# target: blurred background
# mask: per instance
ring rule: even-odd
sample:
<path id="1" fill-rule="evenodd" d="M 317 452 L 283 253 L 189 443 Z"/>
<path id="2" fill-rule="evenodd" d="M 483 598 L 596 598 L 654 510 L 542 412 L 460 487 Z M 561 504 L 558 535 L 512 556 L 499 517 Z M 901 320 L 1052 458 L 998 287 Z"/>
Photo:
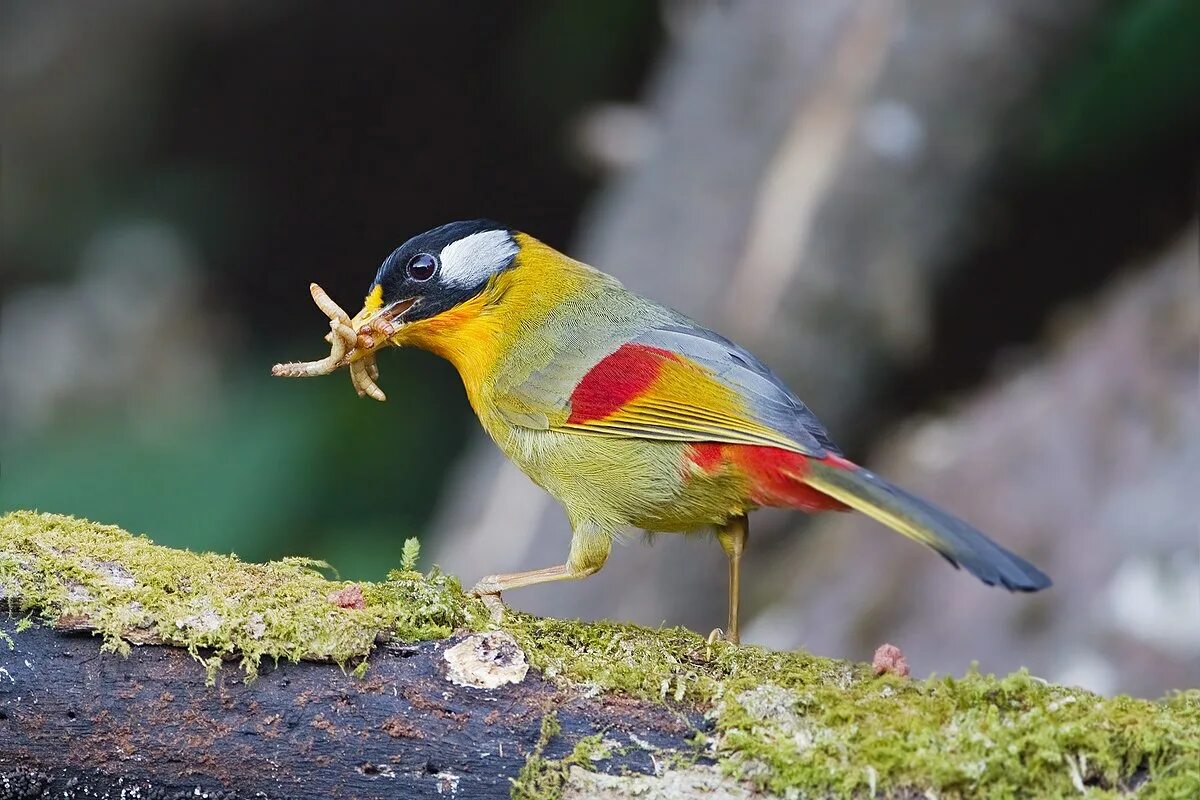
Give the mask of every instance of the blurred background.
<path id="1" fill-rule="evenodd" d="M 272 362 L 321 356 L 325 323 L 305 290 L 316 279 L 345 307 L 355 309 L 380 260 L 407 237 L 449 220 L 487 215 L 526 230 L 741 341 L 777 370 L 823 419 L 848 454 L 959 513 L 1050 572 L 1055 588 L 1034 596 L 1006 596 L 946 567 L 942 560 L 861 518 L 761 512 L 755 516 L 746 592 L 747 642 L 865 660 L 885 640 L 901 646 L 917 674 L 1019 668 L 1100 691 L 1150 695 L 1200 683 L 1200 284 L 1196 202 L 1200 129 L 1200 7 L 1196 3 L 1005 0 L 853 0 L 839 4 L 646 0 L 362 4 L 148 0 L 88 3 L 7 0 L 0 11 L 3 279 L 0 295 L 0 509 L 39 508 L 121 525 L 169 545 L 228 551 L 256 560 L 297 553 L 329 560 L 345 578 L 378 579 L 397 563 L 404 537 L 420 536 L 424 555 L 471 584 L 483 574 L 562 563 L 570 534 L 561 510 L 483 440 L 452 368 L 425 353 L 390 351 L 380 359 L 386 405 L 357 399 L 345 375 L 303 382 L 269 378 Z M 540 613 L 711 628 L 725 618 L 725 557 L 712 540 L 661 536 L 646 548 L 635 534 L 591 580 L 510 593 L 509 604 Z"/>

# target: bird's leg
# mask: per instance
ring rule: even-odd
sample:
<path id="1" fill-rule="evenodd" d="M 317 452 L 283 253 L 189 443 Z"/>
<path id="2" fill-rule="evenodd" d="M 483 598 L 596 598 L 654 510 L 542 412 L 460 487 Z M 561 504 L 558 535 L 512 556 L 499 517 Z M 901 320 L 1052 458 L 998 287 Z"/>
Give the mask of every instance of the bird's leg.
<path id="1" fill-rule="evenodd" d="M 728 642 L 735 644 L 739 642 L 740 561 L 748 539 L 748 517 L 744 514 L 730 520 L 718 529 L 717 537 L 728 558 L 729 579 L 728 592 L 728 622 L 725 637 Z"/>
<path id="2" fill-rule="evenodd" d="M 498 622 L 503 612 L 503 605 L 500 599 L 501 593 L 508 590 L 553 581 L 584 578 L 600 570 L 606 561 L 611 550 L 612 536 L 604 528 L 588 525 L 580 525 L 575 529 L 567 562 L 561 565 L 521 572 L 486 576 L 477 583 L 470 593 L 484 600 L 494 620 Z"/>

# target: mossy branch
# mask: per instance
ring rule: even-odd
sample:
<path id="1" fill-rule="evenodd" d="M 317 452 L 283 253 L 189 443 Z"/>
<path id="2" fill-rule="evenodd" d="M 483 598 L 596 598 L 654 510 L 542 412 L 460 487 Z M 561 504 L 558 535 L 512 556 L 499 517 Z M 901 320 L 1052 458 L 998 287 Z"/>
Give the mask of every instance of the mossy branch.
<path id="1" fill-rule="evenodd" d="M 498 698 L 530 708 L 518 719 L 498 783 L 460 784 L 462 764 L 442 765 L 460 796 L 493 796 L 501 789 L 528 796 L 600 791 L 653 791 L 684 791 L 679 786 L 817 797 L 895 796 L 910 792 L 953 796 L 1200 796 L 1200 691 L 1192 690 L 1155 702 L 1126 697 L 1102 698 L 1080 689 L 1051 685 L 1023 672 L 1000 678 L 976 674 L 915 680 L 875 674 L 869 666 L 748 646 L 710 644 L 691 631 L 548 619 L 513 613 L 498 627 L 489 622 L 486 610 L 447 575 L 414 573 L 416 550 L 387 581 L 371 584 L 329 580 L 306 558 L 251 565 L 234 557 L 172 550 L 112 527 L 62 516 L 19 511 L 0 518 L 0 595 L 9 606 L 13 644 L 0 640 L 0 663 L 10 676 L 22 671 L 14 658 L 35 633 L 17 632 L 19 618 L 58 631 L 93 631 L 100 649 L 123 655 L 141 643 L 166 644 L 204 664 L 191 675 L 173 672 L 175 687 L 199 704 L 224 696 L 232 684 L 259 704 L 275 690 L 252 683 L 264 665 L 282 664 L 291 681 L 328 668 L 286 666 L 301 661 L 331 662 L 357 674 L 319 680 L 318 687 L 348 681 L 340 691 L 385 696 L 380 687 L 405 658 L 401 642 L 428 662 L 418 681 L 392 684 L 400 705 L 388 719 L 398 758 L 419 744 L 423 723 L 466 716 L 458 730 L 478 749 L 504 737 L 487 722 Z M 451 655 L 467 633 L 491 631 L 500 638 L 475 637 L 473 646 L 487 653 L 483 684 L 457 678 Z M 18 698 L 0 693 L 0 724 L 21 735 Z M 572 707 L 574 723 L 560 733 L 549 711 Z M 456 691 L 463 710 L 428 715 Z M 0 735 L 0 771 L 17 756 Z M 630 760 L 632 750 L 650 757 L 644 765 Z"/>

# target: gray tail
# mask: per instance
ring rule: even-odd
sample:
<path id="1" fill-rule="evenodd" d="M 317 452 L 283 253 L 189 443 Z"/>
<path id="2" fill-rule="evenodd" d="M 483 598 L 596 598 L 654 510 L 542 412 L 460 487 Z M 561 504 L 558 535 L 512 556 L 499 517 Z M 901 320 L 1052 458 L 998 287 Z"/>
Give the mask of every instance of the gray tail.
<path id="1" fill-rule="evenodd" d="M 1026 560 L 1006 550 L 969 524 L 922 499 L 849 462 L 843 462 L 845 466 L 814 460 L 809 463 L 809 471 L 801 478 L 806 484 L 914 540 L 929 546 L 957 567 L 962 567 L 988 585 L 1000 585 L 1012 591 L 1037 591 L 1051 585 L 1050 578 Z"/>

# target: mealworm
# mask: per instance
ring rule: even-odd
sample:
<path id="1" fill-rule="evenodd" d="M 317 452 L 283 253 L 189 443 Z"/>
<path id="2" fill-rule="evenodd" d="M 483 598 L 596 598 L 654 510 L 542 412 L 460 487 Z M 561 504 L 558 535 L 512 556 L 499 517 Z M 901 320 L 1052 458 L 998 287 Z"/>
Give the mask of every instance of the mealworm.
<path id="1" fill-rule="evenodd" d="M 327 374 L 349 364 L 352 383 L 359 396 L 368 396 L 379 401 L 386 401 L 386 396 L 375 382 L 379 375 L 374 353 L 369 352 L 357 361 L 349 362 L 349 357 L 356 348 L 369 351 L 375 347 L 375 341 L 368 331 L 388 337 L 395 332 L 395 325 L 381 319 L 378 324 L 373 321 L 357 332 L 353 329 L 351 318 L 317 283 L 310 283 L 310 292 L 315 304 L 330 319 L 330 332 L 323 337 L 330 345 L 330 354 L 326 358 L 308 362 L 293 362 L 277 364 L 272 367 L 272 374 L 281 377 L 308 377 Z"/>
<path id="2" fill-rule="evenodd" d="M 272 375 L 286 377 L 309 377 L 328 374 L 340 367 L 346 354 L 346 343 L 344 337 L 334 331 L 329 337 L 331 347 L 329 356 L 323 359 L 309 362 L 292 362 L 281 364 L 277 364 L 272 367 Z"/>
<path id="3" fill-rule="evenodd" d="M 353 384 L 360 397 L 365 395 L 381 402 L 386 400 L 386 396 L 370 376 L 370 368 L 365 358 L 351 363 L 350 370 Z"/>
<path id="4" fill-rule="evenodd" d="M 272 375 L 284 377 L 308 377 L 329 374 L 341 366 L 347 351 L 347 345 L 352 343 L 355 338 L 349 324 L 350 319 L 343 309 L 329 297 L 317 283 L 311 283 L 310 292 L 316 305 L 330 320 L 331 332 L 324 337 L 331 345 L 330 355 L 323 359 L 306 362 L 292 362 L 277 364 L 272 367 Z M 351 334 L 348 343 L 347 333 Z"/>
<path id="5" fill-rule="evenodd" d="M 349 315 L 334 301 L 329 296 L 316 282 L 310 284 L 310 293 L 314 301 L 320 310 L 326 314 L 332 320 L 336 320 L 345 323 L 348 327 L 351 321 Z"/>

